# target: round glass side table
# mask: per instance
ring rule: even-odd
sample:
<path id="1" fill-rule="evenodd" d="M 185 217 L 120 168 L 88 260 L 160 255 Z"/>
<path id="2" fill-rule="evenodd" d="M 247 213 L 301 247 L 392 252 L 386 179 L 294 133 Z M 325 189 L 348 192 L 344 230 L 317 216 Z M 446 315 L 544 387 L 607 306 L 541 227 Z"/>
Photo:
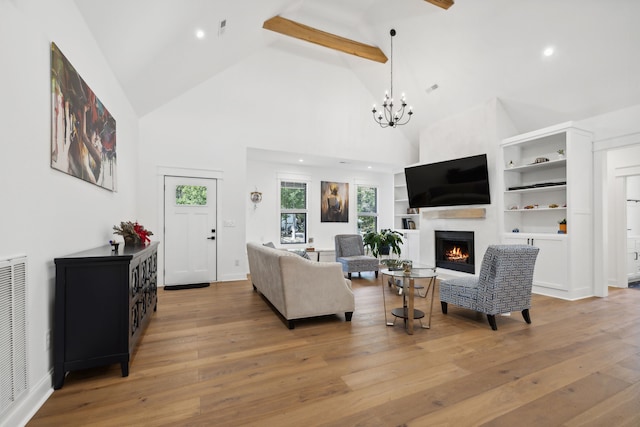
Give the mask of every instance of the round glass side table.
<path id="1" fill-rule="evenodd" d="M 402 288 L 403 307 L 391 309 L 391 313 L 394 317 L 393 322 L 389 322 L 387 319 L 386 299 L 384 293 L 384 279 L 382 287 L 384 309 L 385 315 L 385 322 L 387 326 L 393 326 L 397 318 L 403 319 L 407 333 L 413 335 L 414 327 L 414 320 L 420 320 L 422 329 L 429 329 L 431 325 L 431 321 L 437 274 L 435 267 L 414 267 L 410 271 L 382 269 L 380 274 L 389 276 L 393 278 L 395 286 Z M 424 295 L 419 296 L 429 299 L 428 303 L 429 307 L 428 320 L 426 325 L 422 323 L 422 319 L 426 316 L 425 312 L 414 308 L 415 289 L 426 289 Z M 427 280 L 426 286 L 416 286 L 415 282 L 418 278 Z"/>

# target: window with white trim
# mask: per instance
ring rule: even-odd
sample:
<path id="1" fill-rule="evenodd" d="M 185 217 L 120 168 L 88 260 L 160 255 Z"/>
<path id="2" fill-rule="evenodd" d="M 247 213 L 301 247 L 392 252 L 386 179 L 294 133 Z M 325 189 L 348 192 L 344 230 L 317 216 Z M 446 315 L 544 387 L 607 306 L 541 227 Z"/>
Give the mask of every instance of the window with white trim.
<path id="1" fill-rule="evenodd" d="M 370 231 L 377 232 L 378 203 L 377 188 L 373 186 L 359 185 L 357 187 L 357 232 L 363 235 Z"/>
<path id="2" fill-rule="evenodd" d="M 307 237 L 307 213 L 308 187 L 306 182 L 287 180 L 282 180 L 280 183 L 280 244 L 306 243 Z"/>

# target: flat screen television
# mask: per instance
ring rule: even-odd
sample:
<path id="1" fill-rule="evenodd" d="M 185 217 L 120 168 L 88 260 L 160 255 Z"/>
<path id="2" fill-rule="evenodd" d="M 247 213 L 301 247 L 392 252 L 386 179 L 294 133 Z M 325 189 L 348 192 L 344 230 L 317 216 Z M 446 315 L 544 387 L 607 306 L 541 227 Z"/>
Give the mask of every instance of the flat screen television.
<path id="1" fill-rule="evenodd" d="M 435 163 L 419 165 L 405 168 L 405 175 L 410 208 L 486 204 L 490 204 L 490 194 L 487 161 L 486 154 L 473 156 Z"/>

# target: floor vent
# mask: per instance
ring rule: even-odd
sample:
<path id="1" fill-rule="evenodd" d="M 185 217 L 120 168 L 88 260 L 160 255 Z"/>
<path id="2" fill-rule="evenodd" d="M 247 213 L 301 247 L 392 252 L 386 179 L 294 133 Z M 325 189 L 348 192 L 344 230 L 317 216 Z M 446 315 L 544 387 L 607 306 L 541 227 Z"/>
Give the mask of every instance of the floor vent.
<path id="1" fill-rule="evenodd" d="M 27 257 L 0 260 L 0 418 L 26 393 L 28 386 L 27 363 L 27 332 L 26 313 Z"/>

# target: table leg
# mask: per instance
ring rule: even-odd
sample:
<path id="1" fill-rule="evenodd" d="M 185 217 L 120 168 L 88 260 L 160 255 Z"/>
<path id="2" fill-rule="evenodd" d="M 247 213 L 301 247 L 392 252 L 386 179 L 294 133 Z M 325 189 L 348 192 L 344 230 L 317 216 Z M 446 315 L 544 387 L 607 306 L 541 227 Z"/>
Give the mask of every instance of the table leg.
<path id="1" fill-rule="evenodd" d="M 386 300 L 385 295 L 385 286 L 384 275 L 381 275 L 382 279 L 381 278 L 382 285 L 381 285 L 383 300 L 384 313 L 386 326 L 393 326 L 394 324 L 393 322 L 389 322 L 387 318 Z"/>
<path id="2" fill-rule="evenodd" d="M 414 333 L 414 294 L 415 282 L 413 278 L 409 278 L 409 291 L 404 293 L 408 299 L 407 316 L 407 333 L 411 335 Z"/>
<path id="3" fill-rule="evenodd" d="M 431 291 L 431 297 L 429 313 L 428 324 L 426 325 L 422 325 L 422 328 L 426 329 L 430 329 L 433 309 L 433 304 L 435 293 L 435 277 L 434 277 L 430 279 L 430 281 L 428 287 L 426 291 L 425 296 L 428 296 L 429 291 Z"/>

